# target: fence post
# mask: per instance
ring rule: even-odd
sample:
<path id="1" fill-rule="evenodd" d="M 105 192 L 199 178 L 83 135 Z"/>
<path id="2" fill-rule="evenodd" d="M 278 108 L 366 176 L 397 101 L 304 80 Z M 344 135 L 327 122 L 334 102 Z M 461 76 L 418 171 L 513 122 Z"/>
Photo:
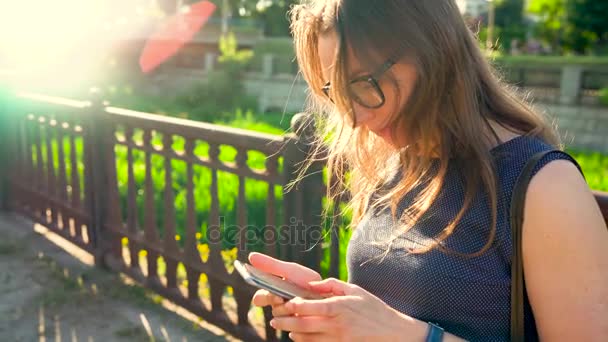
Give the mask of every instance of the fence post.
<path id="1" fill-rule="evenodd" d="M 212 52 L 209 52 L 205 54 L 205 58 L 204 71 L 208 73 L 213 71 L 215 67 L 216 55 L 216 54 Z"/>
<path id="2" fill-rule="evenodd" d="M 571 66 L 563 66 L 562 69 L 560 89 L 560 103 L 564 105 L 575 105 L 578 103 L 583 83 L 583 75 L 584 69 L 580 66 L 575 65 Z"/>
<path id="3" fill-rule="evenodd" d="M 15 136 L 15 132 L 9 129 L 10 123 L 8 110 L 9 106 L 8 105 L 11 94 L 9 88 L 1 84 L 0 85 L 0 160 L 4 163 L 9 164 L 4 167 L 0 168 L 0 210 L 4 211 L 8 209 L 9 190 L 8 179 L 10 173 L 10 169 L 13 165 L 10 164 L 10 160 L 11 153 L 10 148 L 14 145 L 15 141 L 11 141 L 11 137 Z"/>
<path id="4" fill-rule="evenodd" d="M 103 100 L 103 95 L 100 90 L 96 88 L 92 88 L 90 92 L 90 102 L 91 100 L 90 112 L 87 117 L 86 125 L 85 146 L 85 163 L 86 195 L 89 199 L 88 203 L 91 216 L 91 227 L 88 227 L 88 232 L 93 245 L 95 264 L 100 267 L 106 268 L 107 266 L 104 260 L 107 243 L 104 242 L 108 237 L 104 235 L 104 230 L 107 199 L 107 178 L 106 169 L 107 161 L 105 160 L 106 154 L 107 123 L 105 119 L 105 108 Z"/>
<path id="5" fill-rule="evenodd" d="M 291 188 L 287 188 L 284 194 L 285 220 L 283 229 L 288 228 L 288 243 L 280 240 L 283 257 L 302 264 L 320 272 L 321 247 L 323 227 L 322 215 L 323 185 L 323 163 L 314 163 L 307 170 L 306 174 Z M 287 144 L 284 159 L 284 169 L 287 185 L 297 180 L 300 168 L 310 156 L 313 148 L 314 122 L 311 114 L 299 113 L 292 118 L 291 125 L 293 134 L 286 136 Z"/>
<path id="6" fill-rule="evenodd" d="M 270 54 L 265 54 L 263 55 L 262 64 L 262 71 L 263 77 L 268 78 L 272 77 L 272 76 L 274 72 L 274 55 Z"/>

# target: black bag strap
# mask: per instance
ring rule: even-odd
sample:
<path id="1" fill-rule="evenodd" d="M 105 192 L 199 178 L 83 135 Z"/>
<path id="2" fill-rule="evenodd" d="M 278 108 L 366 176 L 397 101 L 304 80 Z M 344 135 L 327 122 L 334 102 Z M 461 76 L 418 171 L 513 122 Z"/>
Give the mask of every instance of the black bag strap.
<path id="1" fill-rule="evenodd" d="M 549 150 L 536 153 L 529 159 L 516 181 L 511 198 L 510 209 L 510 217 L 512 248 L 511 281 L 511 341 L 519 342 L 523 342 L 525 337 L 524 324 L 524 303 L 525 289 L 523 273 L 522 244 L 522 230 L 526 192 L 534 170 L 540 160 L 550 153 L 557 152 L 562 152 L 557 150 Z"/>

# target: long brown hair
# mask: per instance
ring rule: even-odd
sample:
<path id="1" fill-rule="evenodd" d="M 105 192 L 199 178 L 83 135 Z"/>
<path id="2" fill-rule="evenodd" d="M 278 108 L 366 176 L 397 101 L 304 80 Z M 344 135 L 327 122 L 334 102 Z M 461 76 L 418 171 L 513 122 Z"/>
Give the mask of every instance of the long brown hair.
<path id="1" fill-rule="evenodd" d="M 291 24 L 297 59 L 304 78 L 310 87 L 310 112 L 316 115 L 319 142 L 317 151 L 327 156 L 329 173 L 337 176 L 351 193 L 352 227 L 356 226 L 368 209 L 371 195 L 388 177 L 387 161 L 398 152 L 402 177 L 386 194 L 371 202 L 371 206 L 387 206 L 395 216 L 400 199 L 414 188 L 420 189 L 412 203 L 399 217 L 404 233 L 418 222 L 439 195 L 450 163 L 457 163 L 462 172 L 465 189 L 464 202 L 459 212 L 430 245 L 410 252 L 424 252 L 436 247 L 445 249 L 440 243 L 452 233 L 482 186 L 489 202 L 492 224 L 486 245 L 472 256 L 479 255 L 489 248 L 495 237 L 497 217 L 497 183 L 490 149 L 500 141 L 488 122 L 493 122 L 517 134 L 538 136 L 549 144 L 559 146 L 559 140 L 554 129 L 513 90 L 502 83 L 481 50 L 473 33 L 468 29 L 453 0 L 308 0 L 291 10 Z M 345 86 L 349 81 L 346 69 L 349 48 L 359 62 L 371 69 L 398 52 L 400 60 L 413 64 L 416 71 L 416 82 L 404 108 L 395 111 L 391 123 L 392 135 L 403 134 L 414 143 L 396 152 L 367 129 L 353 126 L 353 107 Z M 337 33 L 338 47 L 331 79 L 333 104 L 328 102 L 321 90 L 324 84 L 318 46 L 320 36 L 332 32 Z M 328 197 L 334 198 L 338 192 L 328 186 Z M 388 77 L 396 87 L 395 77 L 389 70 Z M 348 173 L 348 183 L 343 177 Z"/>

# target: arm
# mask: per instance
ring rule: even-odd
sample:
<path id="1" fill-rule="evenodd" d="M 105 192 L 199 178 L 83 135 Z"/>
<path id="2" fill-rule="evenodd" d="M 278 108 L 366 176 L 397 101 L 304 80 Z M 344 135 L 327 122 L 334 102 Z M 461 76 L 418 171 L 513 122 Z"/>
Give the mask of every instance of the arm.
<path id="1" fill-rule="evenodd" d="M 529 185 L 525 206 L 522 247 L 523 251 L 524 273 L 528 295 L 535 317 L 541 340 L 554 341 L 578 340 L 583 341 L 596 341 L 605 340 L 608 335 L 608 232 L 598 207 L 587 185 L 574 165 L 566 161 L 558 160 L 548 164 L 538 172 Z"/>

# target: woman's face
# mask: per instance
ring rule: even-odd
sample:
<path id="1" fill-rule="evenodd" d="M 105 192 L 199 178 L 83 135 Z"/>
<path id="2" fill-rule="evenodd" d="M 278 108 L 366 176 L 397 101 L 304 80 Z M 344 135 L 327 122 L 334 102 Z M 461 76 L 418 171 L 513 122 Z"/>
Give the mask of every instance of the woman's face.
<path id="1" fill-rule="evenodd" d="M 380 89 L 384 93 L 385 101 L 383 105 L 378 108 L 373 109 L 365 107 L 353 100 L 353 108 L 357 127 L 361 127 L 369 130 L 386 141 L 386 142 L 395 147 L 402 147 L 408 145 L 408 138 L 401 135 L 391 136 L 391 123 L 395 118 L 395 114 L 400 112 L 405 105 L 412 91 L 416 77 L 416 73 L 413 64 L 398 63 L 392 66 L 390 70 L 394 76 L 398 87 L 388 79 L 388 72 L 383 74 L 377 79 Z M 323 77 L 326 82 L 329 80 L 338 46 L 338 42 L 336 33 L 332 31 L 320 36 L 318 47 L 320 59 L 322 67 Z M 348 56 L 349 65 L 347 67 L 349 79 L 353 79 L 359 76 L 372 73 L 375 70 L 364 70 L 349 49 Z"/>

